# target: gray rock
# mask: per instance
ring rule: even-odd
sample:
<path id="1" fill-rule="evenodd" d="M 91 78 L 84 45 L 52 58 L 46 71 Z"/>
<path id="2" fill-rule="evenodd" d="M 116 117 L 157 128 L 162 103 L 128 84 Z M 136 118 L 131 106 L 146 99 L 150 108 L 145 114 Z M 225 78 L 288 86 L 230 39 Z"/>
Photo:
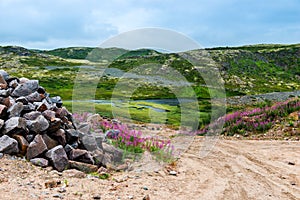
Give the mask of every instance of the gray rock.
<path id="1" fill-rule="evenodd" d="M 41 113 L 37 111 L 34 111 L 27 113 L 23 115 L 24 118 L 28 120 L 36 120 L 40 115 L 41 117 Z"/>
<path id="2" fill-rule="evenodd" d="M 50 99 L 53 104 L 54 104 L 59 108 L 61 108 L 63 104 L 62 100 L 60 96 L 55 96 L 57 97 L 54 97 Z"/>
<path id="3" fill-rule="evenodd" d="M 42 102 L 34 102 L 33 104 L 37 107 L 37 111 L 41 112 L 45 112 L 43 111 L 47 110 L 51 108 L 51 106 L 46 100 L 45 98 Z"/>
<path id="4" fill-rule="evenodd" d="M 96 165 L 100 166 L 101 164 L 102 166 L 102 162 L 104 155 L 103 151 L 100 149 L 98 150 L 94 150 L 96 151 L 92 152 L 93 159 Z"/>
<path id="5" fill-rule="evenodd" d="M 27 105 L 28 104 L 28 100 L 24 97 L 22 97 L 24 96 L 20 97 L 15 100 L 16 102 L 20 102 L 24 104 L 22 105 Z"/>
<path id="6" fill-rule="evenodd" d="M 89 134 L 90 132 L 90 125 L 87 123 L 81 123 L 77 128 L 77 130 L 85 134 Z"/>
<path id="7" fill-rule="evenodd" d="M 19 83 L 22 84 L 27 83 L 25 82 L 29 81 L 29 79 L 24 77 L 22 77 L 19 79 Z"/>
<path id="8" fill-rule="evenodd" d="M 12 93 L 11 95 L 15 97 L 26 96 L 36 91 L 37 91 L 37 90 L 39 86 L 38 80 L 29 80 L 25 82 L 18 85 Z M 21 83 L 21 78 L 20 81 Z"/>
<path id="9" fill-rule="evenodd" d="M 1 89 L 0 92 L 0 96 L 3 97 L 8 97 L 10 94 L 9 90 L 7 90 Z"/>
<path id="10" fill-rule="evenodd" d="M 27 122 L 27 126 L 29 130 L 30 131 L 38 134 L 43 132 L 47 130 L 49 126 L 49 124 L 47 120 L 41 115 L 37 117 L 36 120 L 28 121 Z"/>
<path id="11" fill-rule="evenodd" d="M 5 80 L 7 81 L 9 79 L 9 75 L 6 71 L 2 70 L 0 70 L 0 73 Z"/>
<path id="12" fill-rule="evenodd" d="M 95 139 L 98 147 L 101 149 L 103 149 L 103 148 L 102 144 L 104 140 L 105 142 L 105 139 L 103 135 L 96 135 L 94 134 Z"/>
<path id="13" fill-rule="evenodd" d="M 5 105 L 1 105 L 0 103 L 0 117 L 1 119 L 5 119 L 7 116 L 7 107 Z"/>
<path id="14" fill-rule="evenodd" d="M 10 136 L 4 135 L 0 138 L 0 151 L 1 153 L 10 154 L 15 154 L 19 152 L 18 143 L 15 139 L 8 137 Z"/>
<path id="15" fill-rule="evenodd" d="M 96 141 L 94 136 L 92 135 L 84 135 L 81 139 L 81 141 L 85 149 L 92 152 L 98 149 L 99 149 Z"/>
<path id="16" fill-rule="evenodd" d="M 58 142 L 55 140 L 51 138 L 46 134 L 43 134 L 42 136 L 45 143 L 48 149 L 51 149 L 58 145 Z"/>
<path id="17" fill-rule="evenodd" d="M 26 139 L 29 143 L 33 141 L 35 136 L 34 134 L 26 134 L 25 139 L 26 137 Z"/>
<path id="18" fill-rule="evenodd" d="M 9 82 L 9 87 L 15 89 L 19 84 L 17 79 L 15 79 Z"/>
<path id="19" fill-rule="evenodd" d="M 90 153 L 86 150 L 78 149 L 73 149 L 69 154 L 70 161 L 71 160 L 73 160 L 82 162 L 90 164 L 94 164 L 94 162 L 93 158 Z"/>
<path id="20" fill-rule="evenodd" d="M 28 105 L 24 105 L 23 111 L 30 112 L 31 111 L 35 111 L 36 107 L 36 106 L 31 103 L 26 104 Z"/>
<path id="21" fill-rule="evenodd" d="M 66 131 L 66 135 L 68 144 L 69 143 L 71 143 L 78 140 L 79 136 L 79 132 L 77 130 L 73 129 L 69 129 L 67 130 Z"/>
<path id="22" fill-rule="evenodd" d="M 71 146 L 72 145 L 66 144 L 64 148 L 66 153 L 68 154 L 72 151 L 71 150 L 75 149 Z"/>
<path id="23" fill-rule="evenodd" d="M 67 166 L 68 164 L 68 160 L 67 155 L 62 145 L 59 145 L 47 151 L 45 155 L 50 161 L 55 169 L 60 172 L 64 170 Z"/>
<path id="24" fill-rule="evenodd" d="M 0 129 L 4 126 L 5 122 L 4 120 L 0 119 Z"/>
<path id="25" fill-rule="evenodd" d="M 55 112 L 51 110 L 45 110 L 42 114 L 46 119 L 50 121 L 54 120 L 55 116 Z"/>
<path id="26" fill-rule="evenodd" d="M 113 162 L 121 162 L 123 157 L 123 152 L 119 149 L 113 146 L 106 143 L 103 143 L 102 146 L 103 146 L 103 150 L 105 154 L 109 154 L 113 156 L 112 157 Z"/>
<path id="27" fill-rule="evenodd" d="M 51 135 L 54 139 L 58 141 L 58 143 L 64 146 L 67 144 L 65 143 L 67 143 L 64 129 L 60 129 L 55 132 L 51 133 Z"/>
<path id="28" fill-rule="evenodd" d="M 33 158 L 35 159 L 31 159 L 30 162 L 34 165 L 42 167 L 47 167 L 49 163 L 48 160 L 47 160 L 43 158 Z"/>
<path id="29" fill-rule="evenodd" d="M 107 166 L 111 166 L 113 162 L 113 156 L 111 154 L 105 153 L 103 156 L 103 158 L 101 162 L 102 162 L 102 165 L 106 167 Z"/>
<path id="30" fill-rule="evenodd" d="M 26 125 L 26 120 L 24 118 L 20 117 L 13 117 L 9 119 L 5 122 L 3 133 L 6 134 L 16 134 L 24 132 L 27 132 Z"/>
<path id="31" fill-rule="evenodd" d="M 23 110 L 23 104 L 24 103 L 18 102 L 14 104 L 6 111 L 9 113 L 9 118 L 16 117 L 20 117 L 21 113 Z"/>
<path id="32" fill-rule="evenodd" d="M 39 134 L 37 135 L 36 135 L 34 139 L 29 145 L 27 149 L 26 159 L 30 160 L 42 154 L 48 150 L 46 145 L 41 135 Z"/>
<path id="33" fill-rule="evenodd" d="M 67 117 L 71 116 L 71 113 L 64 107 L 61 108 L 59 108 L 54 112 L 56 112 L 56 116 L 62 119 L 65 117 L 69 118 Z"/>
<path id="34" fill-rule="evenodd" d="M 57 131 L 61 128 L 62 122 L 63 121 L 59 118 L 55 118 L 51 120 L 50 123 L 49 127 L 47 131 L 51 133 L 53 133 Z"/>
<path id="35" fill-rule="evenodd" d="M 37 92 L 34 92 L 30 94 L 25 97 L 29 103 L 30 102 L 33 103 L 34 102 L 38 102 L 42 101 L 43 97 L 36 91 Z"/>

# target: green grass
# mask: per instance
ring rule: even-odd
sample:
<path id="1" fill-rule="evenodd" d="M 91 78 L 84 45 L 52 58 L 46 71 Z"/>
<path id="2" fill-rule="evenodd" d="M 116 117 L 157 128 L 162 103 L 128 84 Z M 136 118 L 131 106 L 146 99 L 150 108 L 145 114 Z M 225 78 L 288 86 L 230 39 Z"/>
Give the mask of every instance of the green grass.
<path id="1" fill-rule="evenodd" d="M 64 106 L 66 106 L 70 111 L 75 112 L 94 112 L 98 113 L 103 116 L 111 118 L 119 118 L 125 120 L 132 120 L 136 122 L 164 124 L 171 126 L 169 127 L 177 128 L 182 125 L 189 125 L 191 118 L 181 119 L 183 113 L 182 112 L 180 106 L 173 106 L 162 104 L 153 103 L 142 101 L 136 101 L 138 102 L 123 103 L 119 104 L 115 107 L 113 107 L 109 104 L 102 104 L 79 102 L 64 102 Z M 205 101 L 200 101 L 199 110 L 199 117 L 200 127 L 204 126 L 205 124 L 209 123 L 211 117 L 209 113 L 211 108 L 209 102 Z M 185 104 L 184 116 L 195 116 L 194 111 L 194 105 Z M 159 112 L 146 106 L 150 106 L 154 108 L 165 110 L 165 112 Z M 185 120 L 187 121 L 181 121 Z"/>

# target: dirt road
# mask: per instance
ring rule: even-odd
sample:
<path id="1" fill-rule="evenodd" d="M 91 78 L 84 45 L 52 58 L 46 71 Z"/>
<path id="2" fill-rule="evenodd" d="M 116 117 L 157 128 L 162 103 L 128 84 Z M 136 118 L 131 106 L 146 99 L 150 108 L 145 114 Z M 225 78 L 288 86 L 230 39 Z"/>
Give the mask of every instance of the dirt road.
<path id="1" fill-rule="evenodd" d="M 300 142 L 278 141 L 219 140 L 215 147 L 207 157 L 203 158 L 198 157 L 200 147 L 203 143 L 203 138 L 196 137 L 190 148 L 185 152 L 172 170 L 176 171 L 177 175 L 170 175 L 166 168 L 150 172 L 132 172 L 116 173 L 108 180 L 101 180 L 93 177 L 77 178 L 64 172 L 62 175 L 49 170 L 36 167 L 25 161 L 10 160 L 6 158 L 0 159 L 0 199 L 97 199 L 97 198 L 113 200 L 122 199 L 144 199 L 148 194 L 151 200 L 167 200 L 176 199 L 180 200 L 205 199 L 288 199 L 300 199 Z M 67 180 L 69 186 L 64 189 L 61 186 L 50 189 L 45 187 L 45 183 L 51 180 Z"/>

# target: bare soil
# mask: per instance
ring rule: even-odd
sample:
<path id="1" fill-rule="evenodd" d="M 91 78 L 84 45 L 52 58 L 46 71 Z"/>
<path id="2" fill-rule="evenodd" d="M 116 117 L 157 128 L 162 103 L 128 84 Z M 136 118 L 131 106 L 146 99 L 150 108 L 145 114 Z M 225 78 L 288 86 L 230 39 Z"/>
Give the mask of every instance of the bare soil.
<path id="1" fill-rule="evenodd" d="M 125 199 L 149 199 L 153 200 L 184 199 L 265 199 L 300 199 L 300 141 L 271 141 L 237 140 L 220 139 L 211 151 L 209 155 L 203 158 L 199 157 L 199 151 L 204 142 L 204 137 L 195 137 L 189 149 L 182 154 L 180 159 L 176 163 L 152 170 L 147 170 L 123 172 L 114 172 L 110 178 L 106 180 L 99 179 L 90 175 L 80 178 L 81 173 L 67 170 L 63 173 L 59 173 L 48 168 L 43 169 L 32 165 L 26 161 L 7 156 L 0 160 L 0 199 L 91 199 L 106 199 L 110 200 Z M 171 175 L 169 171 L 174 171 L 177 175 Z M 140 162 L 147 162 L 146 159 Z"/>

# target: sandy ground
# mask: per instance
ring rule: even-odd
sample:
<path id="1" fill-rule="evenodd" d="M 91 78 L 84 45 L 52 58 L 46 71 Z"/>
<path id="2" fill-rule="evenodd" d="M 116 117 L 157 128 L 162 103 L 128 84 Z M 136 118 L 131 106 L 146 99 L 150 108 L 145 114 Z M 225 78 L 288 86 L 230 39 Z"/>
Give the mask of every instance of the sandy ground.
<path id="1" fill-rule="evenodd" d="M 139 172 L 135 171 L 114 173 L 109 180 L 103 180 L 89 176 L 82 178 L 77 178 L 73 175 L 69 173 L 58 173 L 48 168 L 44 169 L 36 167 L 25 161 L 21 160 L 13 160 L 7 157 L 0 159 L 0 199 L 104 199 L 114 200 L 121 199 L 149 199 L 153 200 L 184 199 L 285 199 L 300 199 L 300 142 L 278 141 L 228 140 L 220 139 L 209 155 L 204 158 L 199 158 L 199 150 L 203 142 L 203 138 L 197 136 L 190 147 L 181 157 L 177 162 L 176 166 L 167 166 L 163 168 L 152 171 L 145 171 Z M 63 183 L 53 188 L 46 188 L 45 184 L 54 180 Z M 168 170 L 173 170 L 178 173 L 175 175 L 170 175 Z M 64 183 L 69 183 L 66 188 Z"/>

